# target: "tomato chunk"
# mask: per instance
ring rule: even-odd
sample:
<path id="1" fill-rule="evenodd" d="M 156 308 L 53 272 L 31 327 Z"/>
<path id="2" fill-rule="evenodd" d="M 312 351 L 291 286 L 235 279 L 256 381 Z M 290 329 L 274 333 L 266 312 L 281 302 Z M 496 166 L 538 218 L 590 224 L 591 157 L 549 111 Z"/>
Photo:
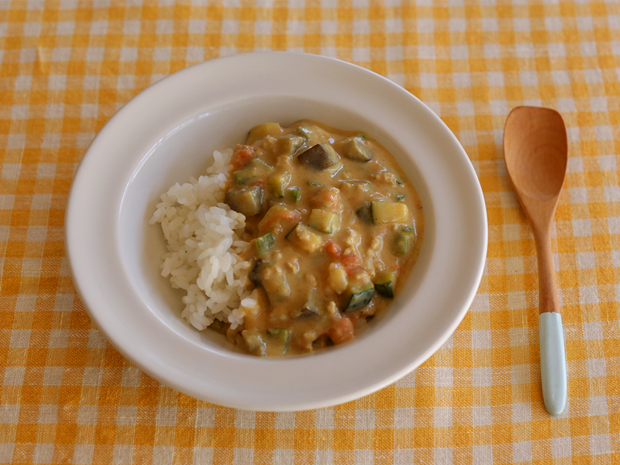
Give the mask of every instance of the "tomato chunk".
<path id="1" fill-rule="evenodd" d="M 342 256 L 340 260 L 347 273 L 350 274 L 356 270 L 361 266 L 362 262 L 360 257 L 354 253 L 350 253 L 350 254 Z"/>

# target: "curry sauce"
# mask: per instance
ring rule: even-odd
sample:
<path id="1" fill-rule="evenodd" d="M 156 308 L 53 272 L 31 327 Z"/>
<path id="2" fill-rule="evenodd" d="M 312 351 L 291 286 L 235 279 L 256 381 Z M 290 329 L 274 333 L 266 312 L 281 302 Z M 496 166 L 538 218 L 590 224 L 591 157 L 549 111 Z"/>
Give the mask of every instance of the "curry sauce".
<path id="1" fill-rule="evenodd" d="M 246 216 L 246 240 L 251 241 L 244 258 L 253 264 L 249 278 L 258 290 L 258 305 L 244 316 L 244 326 L 227 331 L 229 339 L 253 355 L 266 356 L 306 353 L 331 345 L 347 342 L 375 315 L 388 307 L 403 285 L 419 254 L 424 225 L 422 210 L 418 195 L 390 153 L 365 133 L 339 130 L 314 121 L 302 120 L 284 129 L 277 123 L 267 123 L 251 129 L 245 144 L 236 147 L 231 160 L 233 172 L 225 200 L 230 207 Z"/>

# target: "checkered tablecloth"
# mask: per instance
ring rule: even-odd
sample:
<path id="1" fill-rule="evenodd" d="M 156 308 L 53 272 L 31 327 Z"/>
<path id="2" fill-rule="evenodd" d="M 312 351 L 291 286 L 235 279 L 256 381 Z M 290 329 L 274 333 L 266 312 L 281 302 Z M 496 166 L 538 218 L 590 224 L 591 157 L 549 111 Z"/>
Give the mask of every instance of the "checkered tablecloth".
<path id="1" fill-rule="evenodd" d="M 0 463 L 72 464 L 471 464 L 542 463 L 620 464 L 620 116 L 620 5 L 616 1 L 574 0 L 271 0 L 153 1 L 0 0 Z M 73 173 L 97 131 L 124 103 L 148 85 L 183 67 L 219 56 L 258 50 L 294 50 L 336 57 L 369 68 L 400 84 L 430 106 L 458 136 L 480 177 L 489 216 L 489 251 L 482 283 L 469 313 L 445 346 L 415 372 L 373 395 L 333 408 L 294 413 L 259 413 L 223 408 L 199 401 L 163 386 L 130 364 L 106 341 L 89 318 L 72 285 L 63 245 L 63 216 Z M 569 146 L 568 172 L 556 216 L 553 249 L 563 311 L 569 377 L 567 409 L 561 417 L 551 418 L 543 408 L 540 381 L 536 259 L 532 233 L 512 191 L 502 153 L 503 124 L 510 109 L 521 104 L 549 106 L 560 111 L 567 123 Z"/>

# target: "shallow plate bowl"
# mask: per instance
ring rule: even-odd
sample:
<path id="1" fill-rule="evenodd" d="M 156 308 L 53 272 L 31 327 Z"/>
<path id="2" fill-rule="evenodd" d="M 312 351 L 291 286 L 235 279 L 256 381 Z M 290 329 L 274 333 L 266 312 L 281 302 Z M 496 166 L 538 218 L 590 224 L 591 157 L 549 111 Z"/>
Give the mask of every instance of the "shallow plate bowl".
<path id="1" fill-rule="evenodd" d="M 373 392 L 398 380 L 424 362 L 449 338 L 466 313 L 474 297 L 482 275 L 487 245 L 487 222 L 482 192 L 475 172 L 461 145 L 441 120 L 414 96 L 381 76 L 345 62 L 313 55 L 276 52 L 246 54 L 213 60 L 176 72 L 132 98 L 100 131 L 83 158 L 72 185 L 66 216 L 66 248 L 76 289 L 95 324 L 127 359 L 166 385 L 197 398 L 235 408 L 274 411 L 310 409 L 343 403 Z M 178 318 L 182 307 L 180 296 L 160 274 L 160 260 L 165 248 L 160 227 L 147 225 L 159 197 L 171 185 L 201 174 L 210 163 L 213 150 L 231 147 L 244 140 L 249 127 L 268 121 L 279 121 L 284 127 L 302 118 L 314 119 L 342 129 L 366 131 L 391 151 L 420 195 L 426 220 L 425 235 L 420 257 L 405 288 L 387 312 L 355 341 L 308 356 L 265 360 L 239 353 L 214 331 L 197 332 Z"/>

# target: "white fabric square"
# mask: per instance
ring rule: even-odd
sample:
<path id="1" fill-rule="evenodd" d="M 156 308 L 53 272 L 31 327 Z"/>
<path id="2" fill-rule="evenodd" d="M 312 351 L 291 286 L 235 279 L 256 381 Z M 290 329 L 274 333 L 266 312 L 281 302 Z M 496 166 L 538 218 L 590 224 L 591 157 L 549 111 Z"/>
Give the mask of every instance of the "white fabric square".
<path id="1" fill-rule="evenodd" d="M 129 425 L 127 426 L 135 425 L 137 420 L 137 407 L 125 406 L 119 406 L 117 410 L 117 414 L 116 423 L 119 425 Z"/>
<path id="2" fill-rule="evenodd" d="M 100 385 L 101 381 L 103 368 L 99 367 L 85 367 L 84 371 L 83 380 L 83 385 L 88 386 L 96 386 Z"/>
<path id="3" fill-rule="evenodd" d="M 51 330 L 50 329 L 49 346 L 51 348 L 67 348 L 68 344 L 69 334 L 69 330 L 55 329 Z"/>
<path id="4" fill-rule="evenodd" d="M 76 444 L 73 450 L 73 465 L 90 465 L 93 461 L 93 454 L 95 451 L 95 446 L 88 444 Z"/>
<path id="5" fill-rule="evenodd" d="M 587 322 L 583 323 L 584 331 L 584 340 L 603 340 L 603 333 L 602 329 L 601 322 L 597 321 L 595 322 Z"/>
<path id="6" fill-rule="evenodd" d="M 128 367 L 123 367 L 122 386 L 131 387 L 139 387 L 141 383 L 141 371 L 135 367 L 132 366 Z"/>
<path id="7" fill-rule="evenodd" d="M 251 429 L 255 428 L 255 412 L 253 411 L 241 410 L 237 410 L 235 420 L 235 427 L 241 429 Z"/>
<path id="8" fill-rule="evenodd" d="M 571 447 L 571 437 L 562 437 L 560 438 L 552 438 L 551 448 L 552 450 L 552 456 L 554 459 L 567 457 L 571 457 L 572 452 Z"/>
<path id="9" fill-rule="evenodd" d="M 579 220 L 573 220 L 573 227 L 575 236 L 580 237 L 591 236 L 592 234 L 591 227 L 591 223 L 590 219 L 583 219 Z"/>
<path id="10" fill-rule="evenodd" d="M 586 364 L 588 372 L 588 376 L 591 378 L 603 377 L 607 376 L 606 361 L 605 359 L 587 359 Z"/>
<path id="11" fill-rule="evenodd" d="M 215 408 L 198 408 L 196 414 L 196 427 L 213 427 L 215 423 Z"/>
<path id="12" fill-rule="evenodd" d="M 493 465 L 493 449 L 491 445 L 477 445 L 472 447 L 473 463 L 476 465 Z"/>
<path id="13" fill-rule="evenodd" d="M 0 463 L 7 463 L 5 464 L 13 463 L 13 456 L 14 444 L 12 443 L 3 443 L 5 444 L 0 444 Z"/>
<path id="14" fill-rule="evenodd" d="M 295 412 L 277 412 L 275 415 L 275 428 L 285 430 L 293 430 L 295 427 Z"/>
<path id="15" fill-rule="evenodd" d="M 586 304 L 595 304 L 599 303 L 598 290 L 597 286 L 585 286 L 580 288 L 580 299 L 581 303 Z"/>
<path id="16" fill-rule="evenodd" d="M 499 30 L 497 18 L 482 18 L 481 20 L 482 30 L 487 32 L 491 32 L 498 31 L 498 28 Z"/>
<path id="17" fill-rule="evenodd" d="M 21 168 L 21 164 L 15 163 L 4 163 L 1 167 L 1 179 L 10 179 L 14 180 L 19 178 L 19 173 Z M 6 195 L 2 198 L 11 198 L 11 207 L 3 205 L 5 203 L 0 203 L 3 209 L 11 209 L 14 197 L 15 196 L 6 196 Z"/>
<path id="18" fill-rule="evenodd" d="M 325 429 L 332 430 L 334 427 L 334 409 L 321 409 L 316 411 L 315 418 L 315 425 L 316 429 Z"/>
<path id="19" fill-rule="evenodd" d="M 52 463 L 54 450 L 55 447 L 54 444 L 36 444 L 34 452 L 34 458 L 33 456 L 34 463 L 39 464 L 45 464 Z M 0 460 L 2 460 L 1 456 Z"/>
<path id="20" fill-rule="evenodd" d="M 274 449 L 274 464 L 293 464 L 295 456 L 295 451 L 292 449 Z M 239 464 L 254 463 L 250 460 L 242 461 L 238 462 Z M 251 449 L 252 453 L 253 455 L 253 450 Z"/>
<path id="21" fill-rule="evenodd" d="M 490 406 L 475 406 L 471 409 L 473 410 L 473 424 L 476 426 L 487 426 L 492 425 L 492 410 Z"/>
<path id="22" fill-rule="evenodd" d="M 213 459 L 213 447 L 194 447 L 193 454 L 193 464 L 198 465 L 211 464 Z"/>
<path id="23" fill-rule="evenodd" d="M 448 20 L 449 24 L 449 30 L 452 32 L 465 32 L 467 23 L 465 18 L 451 18 Z"/>
<path id="24" fill-rule="evenodd" d="M 518 442 L 513 444 L 513 460 L 516 462 L 521 462 L 532 463 L 532 445 L 531 441 L 525 441 L 523 442 Z"/>
<path id="25" fill-rule="evenodd" d="M 482 294 L 480 293 L 475 296 L 470 308 L 470 311 L 475 312 L 485 312 L 490 311 L 490 303 L 488 294 Z"/>
<path id="26" fill-rule="evenodd" d="M 360 409 L 356 410 L 355 419 L 355 429 L 373 429 L 375 425 L 375 411 L 370 409 Z"/>
<path id="27" fill-rule="evenodd" d="M 491 342 L 492 338 L 491 335 L 491 331 L 487 330 L 472 330 L 472 343 L 473 349 L 491 349 Z"/>
<path id="28" fill-rule="evenodd" d="M 515 423 L 526 423 L 532 421 L 532 411 L 531 404 L 525 403 L 520 404 L 513 404 L 512 409 L 512 421 Z"/>
<path id="29" fill-rule="evenodd" d="M 434 407 L 434 427 L 451 427 L 453 423 L 453 416 L 452 407 Z"/>
<path id="30" fill-rule="evenodd" d="M 174 447 L 170 446 L 154 446 L 153 449 L 153 465 L 172 465 L 174 456 Z M 235 449 L 236 451 L 240 449 Z"/>
<path id="31" fill-rule="evenodd" d="M 453 465 L 453 450 L 450 448 L 434 448 L 434 465 Z"/>
<path id="32" fill-rule="evenodd" d="M 40 405 L 39 408 L 38 420 L 37 420 L 39 424 L 53 424 L 57 423 L 58 405 Z"/>
<path id="33" fill-rule="evenodd" d="M 614 171 L 618 169 L 618 166 L 616 160 L 616 155 L 601 155 L 597 158 L 599 159 L 599 165 L 602 171 Z M 604 128 L 609 129 L 608 134 L 611 139 L 606 139 L 600 138 L 597 131 L 597 140 L 613 140 L 613 135 L 611 134 L 611 130 L 608 126 L 604 126 Z"/>
<path id="34" fill-rule="evenodd" d="M 10 348 L 25 348 L 29 346 L 31 331 L 29 330 L 15 330 L 14 328 L 11 332 Z"/>
<path id="35" fill-rule="evenodd" d="M 583 270 L 584 269 L 591 269 L 595 268 L 596 263 L 595 262 L 595 256 L 593 252 L 581 252 L 577 254 L 577 258 L 578 268 Z"/>
<path id="36" fill-rule="evenodd" d="M 156 23 L 156 31 L 158 35 L 169 34 L 173 33 L 174 29 L 174 22 L 171 20 L 157 20 Z"/>
<path id="37" fill-rule="evenodd" d="M 107 341 L 100 331 L 96 330 L 90 330 L 89 333 L 88 348 L 105 349 L 107 345 Z M 65 311 L 70 311 L 70 309 L 66 309 Z M 57 297 L 57 303 L 58 301 L 58 295 Z"/>
<path id="38" fill-rule="evenodd" d="M 355 449 L 354 452 L 354 458 L 353 465 L 370 465 L 374 463 L 374 450 L 365 450 Z"/>
<path id="39" fill-rule="evenodd" d="M 610 439 L 609 434 L 601 434 L 599 435 L 594 435 L 590 436 L 590 452 L 594 455 L 611 454 Z"/>
<path id="40" fill-rule="evenodd" d="M 120 445 L 114 445 L 113 461 L 113 465 L 131 465 L 133 458 L 133 446 L 128 444 L 124 444 Z"/>
<path id="41" fill-rule="evenodd" d="M 589 398 L 589 415 L 591 416 L 608 415 L 608 411 L 607 396 L 593 396 Z"/>
<path id="42" fill-rule="evenodd" d="M 18 424 L 20 405 L 0 405 L 0 424 L 9 425 L 13 424 L 14 425 Z"/>
<path id="43" fill-rule="evenodd" d="M 176 426 L 177 407 L 163 407 L 159 406 L 157 410 L 156 421 L 157 426 Z"/>
<path id="44" fill-rule="evenodd" d="M 414 416 L 415 408 L 394 408 L 394 427 L 397 429 L 406 429 L 414 427 Z"/>

